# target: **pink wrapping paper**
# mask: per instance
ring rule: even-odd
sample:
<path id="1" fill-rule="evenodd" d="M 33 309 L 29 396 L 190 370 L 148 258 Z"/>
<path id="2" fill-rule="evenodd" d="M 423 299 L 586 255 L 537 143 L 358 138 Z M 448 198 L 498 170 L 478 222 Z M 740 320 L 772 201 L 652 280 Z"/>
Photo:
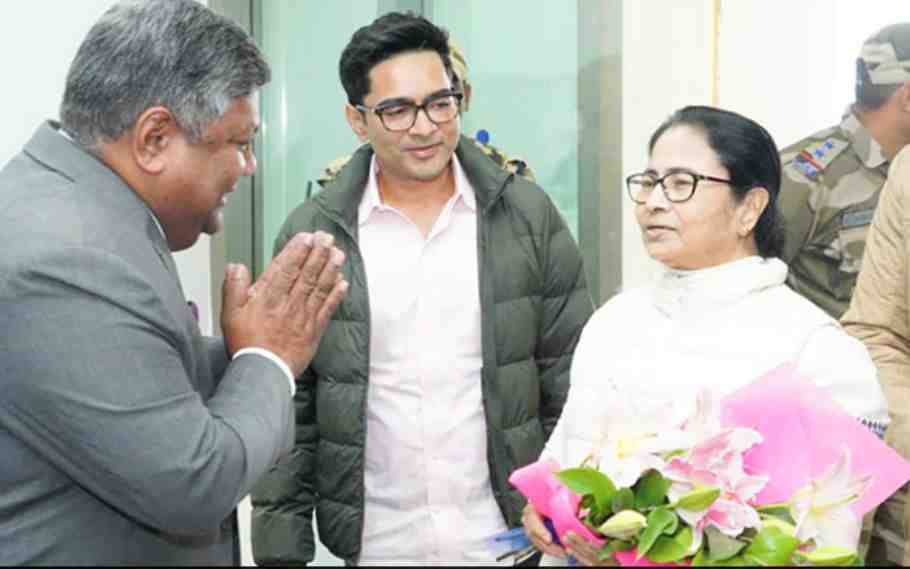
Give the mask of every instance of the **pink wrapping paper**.
<path id="1" fill-rule="evenodd" d="M 606 543 L 587 528 L 577 517 L 578 508 L 581 498 L 562 484 L 553 474 L 562 468 L 553 460 L 533 463 L 513 472 L 509 480 L 529 501 L 540 514 L 551 520 L 560 540 L 570 531 L 599 546 Z"/>
<path id="2" fill-rule="evenodd" d="M 748 472 L 769 474 L 770 480 L 755 501 L 760 505 L 786 501 L 800 488 L 821 475 L 836 461 L 841 448 L 847 446 L 851 455 L 851 473 L 854 478 L 869 474 L 874 476 L 872 486 L 866 494 L 851 506 L 860 517 L 884 501 L 910 478 L 910 465 L 859 421 L 842 410 L 826 392 L 798 373 L 793 365 L 786 363 L 727 397 L 722 404 L 722 421 L 724 425 L 750 427 L 761 433 L 764 441 L 744 454 L 744 465 Z"/>
<path id="3" fill-rule="evenodd" d="M 827 393 L 799 374 L 792 364 L 784 364 L 723 399 L 721 410 L 722 425 L 748 427 L 760 432 L 764 440 L 744 454 L 744 466 L 748 473 L 768 475 L 771 479 L 756 499 L 756 505 L 787 502 L 796 491 L 822 475 L 837 459 L 842 447 L 850 448 L 852 478 L 873 473 L 874 477 L 870 490 L 852 506 L 858 517 L 872 510 L 910 479 L 910 465 L 866 427 L 839 407 Z M 553 459 L 531 464 L 514 472 L 509 480 L 543 516 L 550 518 L 560 538 L 570 530 L 599 546 L 605 543 L 577 519 L 579 498 L 552 475 L 561 468 Z M 658 564 L 644 558 L 637 561 L 633 550 L 615 554 L 619 564 L 626 566 L 659 567 L 680 566 L 676 563 Z"/>
<path id="4" fill-rule="evenodd" d="M 636 567 L 677 567 L 688 566 L 690 563 L 657 563 L 650 560 L 646 557 L 636 560 L 636 550 L 632 550 L 623 552 L 617 552 L 613 555 L 621 566 Z"/>

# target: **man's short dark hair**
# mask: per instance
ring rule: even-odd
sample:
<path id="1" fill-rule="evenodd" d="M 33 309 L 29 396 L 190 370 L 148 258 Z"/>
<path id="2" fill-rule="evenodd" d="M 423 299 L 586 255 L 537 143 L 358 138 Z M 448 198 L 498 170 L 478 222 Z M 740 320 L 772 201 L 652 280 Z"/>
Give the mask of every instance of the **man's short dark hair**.
<path id="1" fill-rule="evenodd" d="M 452 79 L 452 70 L 448 40 L 448 33 L 425 18 L 408 13 L 391 12 L 378 18 L 370 24 L 357 30 L 342 53 L 339 66 L 340 77 L 349 101 L 352 105 L 362 104 L 364 98 L 371 90 L 369 72 L 378 64 L 401 53 L 421 51 L 434 51 L 439 54 L 448 76 Z"/>

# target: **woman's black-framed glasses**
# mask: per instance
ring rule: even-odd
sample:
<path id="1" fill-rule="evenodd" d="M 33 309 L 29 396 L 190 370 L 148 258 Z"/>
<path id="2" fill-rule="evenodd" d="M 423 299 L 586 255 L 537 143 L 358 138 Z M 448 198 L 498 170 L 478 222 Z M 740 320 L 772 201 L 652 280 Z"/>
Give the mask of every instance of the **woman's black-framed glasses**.
<path id="1" fill-rule="evenodd" d="M 429 120 L 437 126 L 452 120 L 458 115 L 463 94 L 459 92 L 449 92 L 430 96 L 421 105 L 408 101 L 394 101 L 387 103 L 381 103 L 374 107 L 363 105 L 354 105 L 360 112 L 371 112 L 378 116 L 382 124 L 388 131 L 395 132 L 408 131 L 415 124 L 418 112 L 422 109 Z"/>
<path id="2" fill-rule="evenodd" d="M 694 194 L 699 181 L 709 181 L 728 184 L 732 184 L 731 180 L 698 174 L 691 172 L 680 171 L 669 173 L 659 178 L 650 173 L 642 173 L 630 175 L 626 179 L 626 185 L 629 197 L 637 204 L 642 204 L 646 203 L 653 190 L 659 185 L 668 201 L 676 203 L 684 202 L 690 199 Z"/>

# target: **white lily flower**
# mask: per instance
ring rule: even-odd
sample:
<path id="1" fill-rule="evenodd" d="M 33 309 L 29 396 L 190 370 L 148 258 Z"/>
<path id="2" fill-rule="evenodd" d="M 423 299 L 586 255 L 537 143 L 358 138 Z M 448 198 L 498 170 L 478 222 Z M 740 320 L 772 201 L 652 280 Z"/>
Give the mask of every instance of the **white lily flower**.
<path id="1" fill-rule="evenodd" d="M 624 396 L 616 389 L 607 400 L 607 408 L 602 436 L 588 457 L 600 471 L 609 476 L 617 488 L 632 486 L 644 472 L 652 469 L 661 470 L 665 464 L 662 454 L 690 448 L 693 443 L 692 436 L 681 429 L 682 421 L 676 418 L 678 414 L 669 401 L 659 408 L 641 409 L 641 400 L 636 402 Z"/>
<path id="2" fill-rule="evenodd" d="M 860 520 L 850 508 L 850 504 L 860 498 L 871 487 L 873 476 L 869 475 L 858 478 L 851 478 L 850 455 L 849 449 L 844 447 L 837 461 L 825 473 L 820 479 L 812 481 L 796 493 L 790 501 L 790 512 L 796 523 L 796 537 L 802 541 L 814 540 L 817 547 L 839 546 L 855 549 L 858 545 L 860 533 Z"/>
<path id="3" fill-rule="evenodd" d="M 697 393 L 695 410 L 685 423 L 683 429 L 692 436 L 695 444 L 708 439 L 720 433 L 723 429 L 721 425 L 721 403 L 717 394 L 707 388 L 703 388 Z"/>

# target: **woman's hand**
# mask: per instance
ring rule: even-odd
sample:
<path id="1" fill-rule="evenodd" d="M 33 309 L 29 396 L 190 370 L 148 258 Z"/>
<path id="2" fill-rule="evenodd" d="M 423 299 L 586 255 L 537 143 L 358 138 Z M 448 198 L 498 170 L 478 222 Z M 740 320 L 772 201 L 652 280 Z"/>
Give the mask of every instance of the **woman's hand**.
<path id="1" fill-rule="evenodd" d="M 619 566 L 613 557 L 603 560 L 598 560 L 598 552 L 600 548 L 595 546 L 585 539 L 572 532 L 568 532 L 565 537 L 566 553 L 575 557 L 579 564 L 583 566 Z"/>
<path id="2" fill-rule="evenodd" d="M 567 555 L 565 551 L 561 546 L 555 544 L 549 531 L 544 524 L 543 520 L 539 514 L 530 503 L 524 509 L 522 515 L 522 522 L 528 536 L 534 546 L 540 551 L 548 555 L 563 558 Z"/>

